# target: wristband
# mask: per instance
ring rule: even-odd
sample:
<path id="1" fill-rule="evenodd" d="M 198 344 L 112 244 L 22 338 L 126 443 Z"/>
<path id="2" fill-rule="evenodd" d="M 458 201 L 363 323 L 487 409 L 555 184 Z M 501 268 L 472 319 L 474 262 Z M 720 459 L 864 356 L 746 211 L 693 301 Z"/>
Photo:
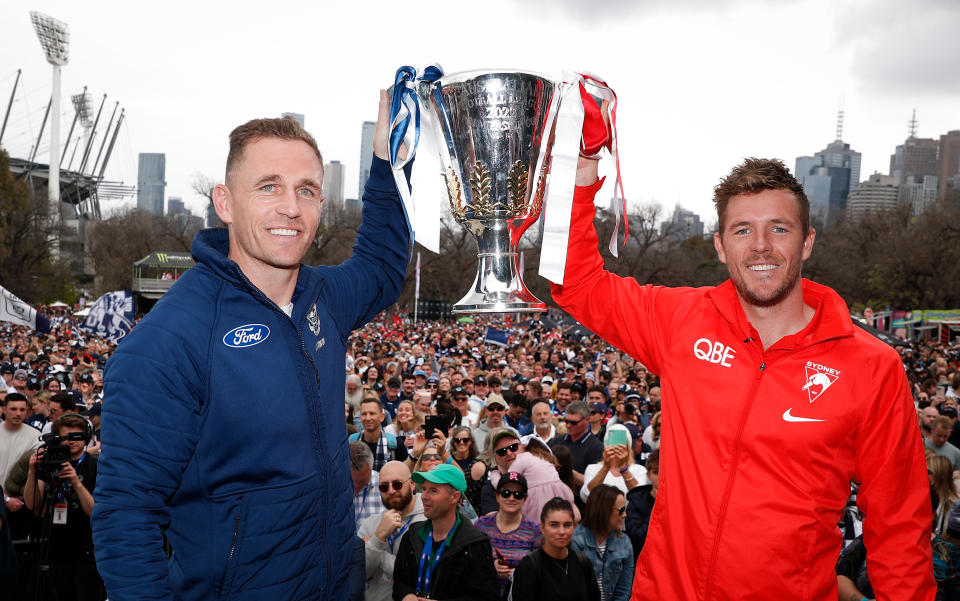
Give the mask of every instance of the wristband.
<path id="1" fill-rule="evenodd" d="M 621 474 L 624 474 L 629 472 L 629 466 L 625 466 L 619 469 Z"/>

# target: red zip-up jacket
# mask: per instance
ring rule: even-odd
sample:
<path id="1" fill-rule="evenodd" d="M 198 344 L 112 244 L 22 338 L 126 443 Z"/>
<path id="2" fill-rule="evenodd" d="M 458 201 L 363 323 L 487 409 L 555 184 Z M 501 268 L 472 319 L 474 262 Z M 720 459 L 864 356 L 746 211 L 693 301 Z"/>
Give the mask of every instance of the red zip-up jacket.
<path id="1" fill-rule="evenodd" d="M 631 600 L 760 600 L 832 601 L 837 599 L 835 565 L 842 545 L 837 524 L 850 491 L 850 479 L 862 483 L 857 498 L 862 511 L 868 575 L 879 600 L 931 601 L 935 594 L 930 537 L 932 516 L 921 435 L 902 365 L 895 351 L 852 324 L 846 305 L 832 289 L 803 279 L 803 299 L 816 313 L 804 330 L 783 338 L 764 351 L 759 335 L 746 318 L 730 280 L 717 287 L 677 288 L 646 286 L 604 271 L 593 223 L 593 198 L 603 182 L 576 190 L 563 286 L 552 286 L 554 300 L 589 329 L 639 360 L 662 379 L 662 423 L 659 490 L 643 550 L 639 557 Z"/>

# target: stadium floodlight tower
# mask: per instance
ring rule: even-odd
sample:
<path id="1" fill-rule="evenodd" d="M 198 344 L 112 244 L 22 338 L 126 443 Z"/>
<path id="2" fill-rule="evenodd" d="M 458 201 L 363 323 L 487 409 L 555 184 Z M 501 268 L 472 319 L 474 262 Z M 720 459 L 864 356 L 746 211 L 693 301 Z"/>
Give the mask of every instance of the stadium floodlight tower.
<path id="1" fill-rule="evenodd" d="M 48 197 L 55 222 L 59 224 L 60 206 L 59 166 L 60 162 L 59 136 L 60 106 L 60 68 L 68 63 L 69 31 L 66 23 L 32 10 L 30 14 L 32 23 L 48 61 L 53 67 L 53 75 L 51 105 L 50 155 L 49 164 Z"/>

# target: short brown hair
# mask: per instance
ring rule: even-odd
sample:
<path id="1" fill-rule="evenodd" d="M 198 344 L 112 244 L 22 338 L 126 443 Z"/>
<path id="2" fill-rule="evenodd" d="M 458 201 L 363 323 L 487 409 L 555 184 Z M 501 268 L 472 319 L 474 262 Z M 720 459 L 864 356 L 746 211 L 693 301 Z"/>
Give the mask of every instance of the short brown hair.
<path id="1" fill-rule="evenodd" d="M 52 423 L 51 428 L 52 432 L 59 435 L 64 427 L 78 428 L 85 431 L 88 427 L 88 424 L 85 418 L 76 413 L 66 413 L 58 418 Z"/>
<path id="2" fill-rule="evenodd" d="M 225 180 L 229 180 L 231 171 L 240 160 L 244 149 L 247 144 L 258 139 L 272 137 L 293 140 L 301 140 L 308 144 L 315 153 L 322 167 L 323 163 L 323 158 L 315 140 L 297 121 L 290 117 L 272 118 L 253 119 L 237 127 L 229 135 L 229 150 L 226 163 Z"/>
<path id="3" fill-rule="evenodd" d="M 583 525 L 595 534 L 609 534 L 610 518 L 618 496 L 624 496 L 623 491 L 616 487 L 604 484 L 600 484 L 590 491 L 584 512 Z"/>
<path id="4" fill-rule="evenodd" d="M 733 196 L 754 194 L 767 190 L 785 190 L 793 193 L 797 200 L 802 229 L 804 236 L 809 231 L 810 223 L 809 201 L 800 183 L 790 172 L 783 162 L 777 159 L 760 159 L 751 157 L 745 159 L 743 163 L 735 167 L 714 189 L 714 200 L 718 217 L 718 230 L 722 236 L 726 208 L 729 201 Z"/>

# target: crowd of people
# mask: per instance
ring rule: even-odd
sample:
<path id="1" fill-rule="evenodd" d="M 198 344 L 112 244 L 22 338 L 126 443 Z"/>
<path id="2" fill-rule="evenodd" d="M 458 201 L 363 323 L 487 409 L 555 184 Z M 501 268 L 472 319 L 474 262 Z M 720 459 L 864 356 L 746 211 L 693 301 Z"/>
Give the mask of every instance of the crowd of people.
<path id="1" fill-rule="evenodd" d="M 482 599 L 629 599 L 636 559 L 642 550 L 658 492 L 660 429 L 660 390 L 657 375 L 596 337 L 544 318 L 511 323 L 510 317 L 479 318 L 472 324 L 446 320 L 419 323 L 382 316 L 352 335 L 345 360 L 345 435 L 349 436 L 357 544 L 353 562 L 355 598 L 371 600 L 462 597 Z M 103 370 L 115 346 L 79 332 L 68 315 L 53 315 L 53 331 L 45 336 L 11 324 L 0 325 L 3 422 L 0 432 L 0 477 L 4 498 L 0 530 L 0 567 L 4 599 L 32 598 L 39 587 L 57 591 L 57 598 L 104 599 L 90 528 L 100 436 Z M 933 523 L 934 572 L 944 600 L 958 598 L 957 576 L 960 569 L 960 431 L 958 413 L 960 348 L 941 344 L 904 344 L 899 350 L 914 393 L 919 426 L 927 448 Z M 839 524 L 837 572 L 840 599 L 872 598 L 856 502 L 857 482 L 851 482 L 851 498 Z M 498 327 L 510 335 L 506 346 L 484 342 L 488 325 Z M 68 449 L 53 468 L 43 457 L 59 444 Z M 49 576 L 37 579 L 39 565 L 50 565 Z"/>

